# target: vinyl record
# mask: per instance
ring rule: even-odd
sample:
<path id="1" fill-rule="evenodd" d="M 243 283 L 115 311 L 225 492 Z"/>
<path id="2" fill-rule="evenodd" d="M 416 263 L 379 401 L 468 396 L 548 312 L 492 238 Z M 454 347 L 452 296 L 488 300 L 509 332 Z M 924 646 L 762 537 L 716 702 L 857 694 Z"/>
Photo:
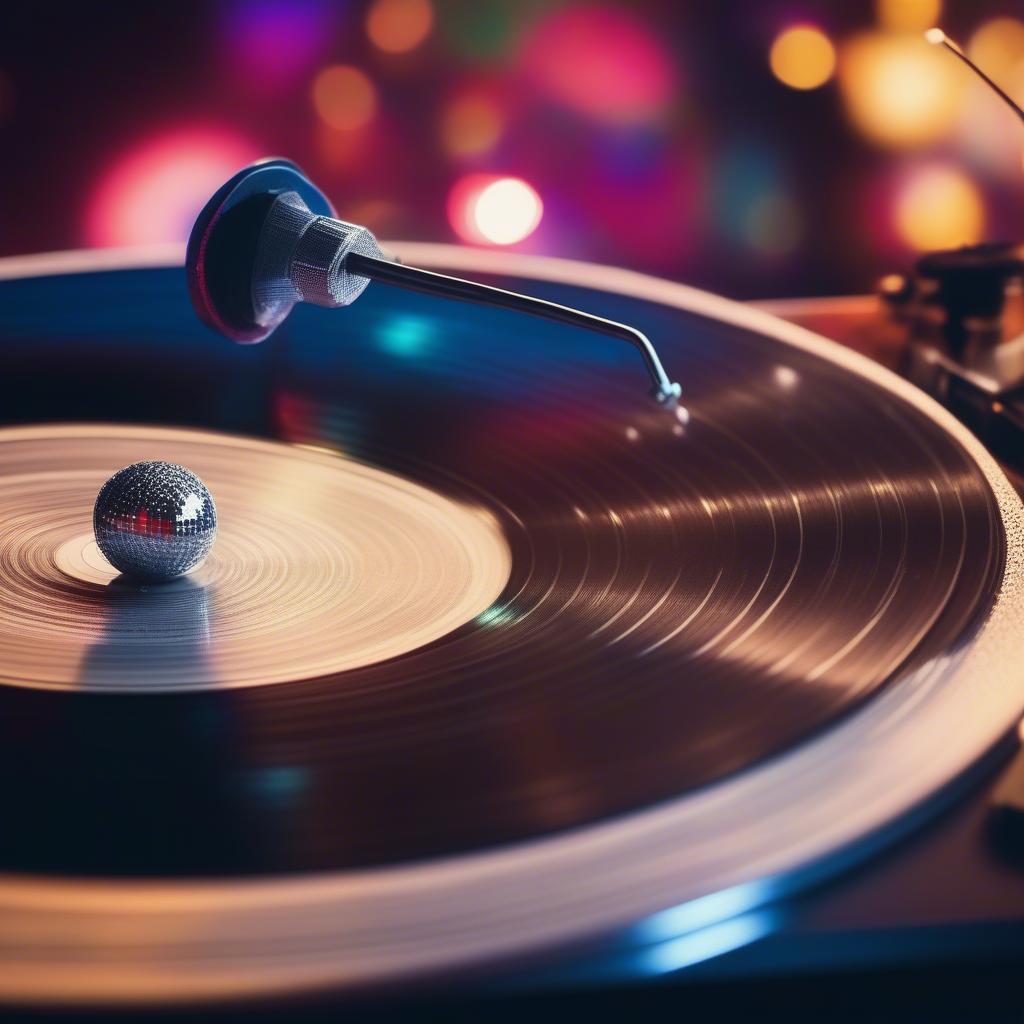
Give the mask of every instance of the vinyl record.
<path id="1" fill-rule="evenodd" d="M 282 332 L 260 348 L 230 347 L 191 321 L 178 270 L 127 270 L 9 281 L 0 317 L 0 400 L 11 425 L 0 431 L 0 777 L 10 825 L 0 838 L 2 868 L 67 881 L 51 901 L 56 935 L 105 892 L 137 909 L 146 955 L 163 964 L 171 941 L 159 902 L 172 886 L 178 920 L 204 929 L 167 977 L 96 983 L 96 992 L 166 995 L 172 976 L 180 994 L 370 981 L 511 958 L 607 933 L 669 906 L 816 866 L 878 830 L 955 778 L 1011 724 L 1024 684 L 997 638 L 1018 609 L 1020 507 L 981 448 L 930 403 L 885 373 L 811 335 L 701 293 L 593 268 L 493 257 L 507 284 L 637 325 L 650 334 L 685 393 L 679 411 L 652 404 L 635 353 L 611 340 L 374 286 L 347 311 L 300 309 Z M 199 474 L 218 500 L 220 537 L 207 563 L 178 583 L 143 588 L 117 577 L 90 544 L 88 508 L 104 478 L 143 457 L 180 462 Z M 0 962 L 0 986 L 32 995 L 32 982 Z M 215 936 L 233 971 L 199 970 Z M 412 248 L 443 266 L 484 257 Z M 966 693 L 999 664 L 1002 692 Z M 41 939 L 39 969 L 53 958 Z"/>

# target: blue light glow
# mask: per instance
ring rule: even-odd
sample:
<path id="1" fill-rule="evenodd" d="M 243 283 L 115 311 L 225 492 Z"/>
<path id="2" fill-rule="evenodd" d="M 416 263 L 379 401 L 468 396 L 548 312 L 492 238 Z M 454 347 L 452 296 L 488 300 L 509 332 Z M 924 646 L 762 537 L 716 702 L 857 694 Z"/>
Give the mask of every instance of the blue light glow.
<path id="1" fill-rule="evenodd" d="M 732 147 L 721 156 L 715 171 L 713 206 L 716 222 L 723 235 L 738 242 L 746 242 L 751 213 L 766 196 L 777 193 L 784 185 L 784 177 L 778 157 L 773 150 L 763 145 L 743 144 Z"/>
<path id="2" fill-rule="evenodd" d="M 765 936 L 775 928 L 775 916 L 769 911 L 756 911 L 706 928 L 692 934 L 664 942 L 642 953 L 642 967 L 648 975 L 657 975 L 676 971 L 737 949 Z"/>
<path id="3" fill-rule="evenodd" d="M 381 325 L 378 332 L 378 344 L 381 350 L 390 355 L 406 359 L 420 358 L 428 354 L 433 346 L 434 336 L 433 326 L 429 320 L 415 315 L 401 315 L 388 318 Z"/>
<path id="4" fill-rule="evenodd" d="M 487 609 L 476 617 L 477 624 L 484 626 L 498 626 L 507 624 L 515 621 L 518 616 L 506 606 L 493 605 Z"/>
<path id="5" fill-rule="evenodd" d="M 309 772 L 301 766 L 281 765 L 253 770 L 250 774 L 246 783 L 253 794 L 270 803 L 288 804 L 301 795 L 308 785 L 309 779 Z"/>
<path id="6" fill-rule="evenodd" d="M 651 916 L 637 926 L 637 933 L 640 941 L 655 942 L 672 939 L 701 928 L 732 918 L 768 901 L 771 896 L 768 883 L 755 882 L 729 888 L 662 911 Z"/>

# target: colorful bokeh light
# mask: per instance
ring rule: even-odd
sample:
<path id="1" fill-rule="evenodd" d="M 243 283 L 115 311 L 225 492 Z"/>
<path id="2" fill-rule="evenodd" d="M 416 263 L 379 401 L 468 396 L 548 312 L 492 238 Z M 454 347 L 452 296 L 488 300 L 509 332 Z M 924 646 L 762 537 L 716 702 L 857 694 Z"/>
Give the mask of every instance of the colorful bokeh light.
<path id="1" fill-rule="evenodd" d="M 694 138 L 688 146 L 676 146 L 652 133 L 641 143 L 633 133 L 622 133 L 594 151 L 596 158 L 588 161 L 586 173 L 561 177 L 560 232 L 547 237 L 556 237 L 558 251 L 585 258 L 589 253 L 580 242 L 596 225 L 615 251 L 608 259 L 629 264 L 645 262 L 650 266 L 675 267 L 689 266 L 699 255 L 699 229 L 694 227 L 702 218 L 702 206 L 708 202 L 709 176 L 714 173 L 703 158 L 702 147 Z"/>
<path id="2" fill-rule="evenodd" d="M 769 61 L 773 72 L 778 79 L 791 88 L 798 90 L 809 90 L 817 88 L 826 83 L 833 75 L 836 64 L 836 54 L 832 43 L 825 33 L 812 25 L 798 25 L 786 29 L 778 35 L 771 46 Z"/>
<path id="3" fill-rule="evenodd" d="M 895 194 L 894 223 L 901 240 L 914 250 L 929 251 L 977 243 L 982 239 L 985 226 L 985 208 L 981 193 L 972 180 L 956 166 L 932 165 L 912 171 Z"/>
<path id="4" fill-rule="evenodd" d="M 659 119 L 679 90 L 673 58 L 645 21 L 622 8 L 602 5 L 579 5 L 558 9 L 541 17 L 526 34 L 521 47 L 521 66 L 534 84 L 552 99 L 570 109 L 602 121 L 618 124 L 637 124 Z"/>
<path id="5" fill-rule="evenodd" d="M 314 79 L 311 91 L 314 108 L 323 122 L 331 128 L 340 131 L 352 131 L 363 127 L 371 121 L 376 114 L 378 102 L 376 89 L 366 74 L 354 67 L 345 65 L 333 65 L 322 70 Z"/>
<path id="6" fill-rule="evenodd" d="M 955 128 L 961 115 L 965 90 L 963 70 L 950 55 L 931 45 L 918 32 L 912 35 L 871 32 L 855 36 L 845 45 L 841 54 L 839 79 L 845 104 L 852 123 L 873 143 L 894 148 L 912 148 L 928 145 L 948 136 Z"/>
<path id="7" fill-rule="evenodd" d="M 441 127 L 441 135 L 444 148 L 451 156 L 458 157 L 476 156 L 486 152 L 493 148 L 500 138 L 504 128 L 504 118 L 499 104 L 488 95 L 478 92 L 467 92 L 452 99 L 443 112 Z"/>
<path id="8" fill-rule="evenodd" d="M 803 232 L 803 220 L 800 208 L 793 197 L 783 192 L 773 191 L 758 197 L 750 207 L 745 225 L 745 234 L 751 248 L 767 256 L 784 256 L 792 253 L 799 243 Z"/>
<path id="9" fill-rule="evenodd" d="M 392 54 L 406 53 L 418 47 L 430 34 L 434 18 L 433 9 L 429 0 L 375 0 L 366 15 L 365 28 L 370 41 L 381 51 Z"/>
<path id="10" fill-rule="evenodd" d="M 1024 135 L 1010 110 L 947 51 L 924 43 L 924 31 L 939 24 L 1012 96 L 1024 103 L 1024 0 L 865 0 L 855 8 L 820 2 L 713 4 L 628 3 L 624 0 L 360 0 L 216 0 L 206 9 L 168 18 L 146 9 L 107 38 L 101 26 L 83 22 L 49 75 L 34 75 L 29 54 L 10 46 L 0 65 L 0 132 L 14 158 L 1 242 L 8 252 L 61 248 L 84 241 L 105 245 L 182 239 L 201 200 L 241 164 L 269 153 L 293 157 L 335 201 L 344 218 L 368 224 L 383 238 L 445 239 L 621 265 L 739 296 L 850 292 L 889 269 L 908 269 L 911 252 L 978 237 L 1024 238 Z M 35 127 L 67 114 L 80 130 L 39 134 Z M 111 74 L 96 75 L 88 59 L 109 45 Z M 961 188 L 941 174 L 920 175 L 935 167 L 960 171 Z M 92 168 L 85 179 L 60 172 L 66 166 Z"/>
<path id="11" fill-rule="evenodd" d="M 784 164 L 769 146 L 748 144 L 734 144 L 720 155 L 715 170 L 711 208 L 718 231 L 736 245 L 745 247 L 766 256 L 783 256 L 793 251 L 801 239 L 804 225 L 801 211 L 788 185 Z"/>
<path id="12" fill-rule="evenodd" d="M 96 246 L 116 246 L 178 241 L 186 239 L 198 213 L 211 194 L 231 175 L 261 154 L 260 149 L 250 141 L 227 129 L 207 127 L 178 129 L 141 143 L 114 161 L 90 195 L 86 210 L 84 232 L 87 243 Z"/>
<path id="13" fill-rule="evenodd" d="M 1009 92 L 1020 102 L 1023 97 L 1019 93 L 1024 90 L 1024 22 L 1008 17 L 1002 17 L 985 22 L 970 38 L 967 49 L 968 55 L 998 84 Z"/>
<path id="14" fill-rule="evenodd" d="M 984 84 L 971 77 L 964 70 L 967 92 L 967 106 L 961 123 L 960 138 L 971 159 L 991 173 L 1019 186 L 1024 156 L 1024 136 L 1014 115 Z M 968 55 L 1003 89 L 1018 103 L 1024 103 L 1024 23 L 1011 18 L 997 18 L 983 23 L 970 38 L 967 48 Z"/>
<path id="15" fill-rule="evenodd" d="M 352 222 L 366 226 L 380 237 L 394 236 L 394 231 L 404 225 L 404 209 L 396 201 L 385 198 L 369 198 L 345 204 L 343 216 Z"/>
<path id="16" fill-rule="evenodd" d="M 457 235 L 463 240 L 473 244 L 512 246 L 526 238 L 539 226 L 543 211 L 543 204 L 536 190 L 521 178 L 474 174 L 460 179 L 451 190 L 448 201 L 449 220 Z"/>
<path id="17" fill-rule="evenodd" d="M 221 29 L 224 45 L 221 52 L 224 65 L 234 72 L 234 78 L 248 89 L 265 92 L 277 91 L 299 80 L 324 57 L 329 50 L 339 11 L 337 5 L 329 0 L 234 0 L 223 7 Z"/>
<path id="18" fill-rule="evenodd" d="M 505 59 L 517 34 L 526 4 L 514 5 L 507 0 L 473 0 L 472 3 L 458 5 L 456 16 L 451 16 L 452 4 L 444 5 L 437 13 L 448 16 L 438 18 L 440 32 L 449 53 L 456 57 L 474 62 L 493 62 Z"/>
<path id="19" fill-rule="evenodd" d="M 876 11 L 879 22 L 883 27 L 892 31 L 919 32 L 937 24 L 940 20 L 942 12 L 942 0 L 876 0 Z"/>

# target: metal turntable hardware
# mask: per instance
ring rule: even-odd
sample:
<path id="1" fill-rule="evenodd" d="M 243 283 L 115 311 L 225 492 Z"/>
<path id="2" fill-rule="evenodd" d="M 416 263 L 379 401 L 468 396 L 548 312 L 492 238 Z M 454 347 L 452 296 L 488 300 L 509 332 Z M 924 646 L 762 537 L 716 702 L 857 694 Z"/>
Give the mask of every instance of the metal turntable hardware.
<path id="1" fill-rule="evenodd" d="M 901 369 L 913 382 L 945 404 L 1004 457 L 1019 464 L 1024 455 L 1024 245 L 998 242 L 927 254 L 918 260 L 912 275 L 888 274 L 879 281 L 878 290 L 887 319 L 906 334 L 906 342 Z M 1024 110 L 937 27 L 925 33 L 929 42 L 940 45 L 959 59 L 1024 121 Z"/>
<path id="2" fill-rule="evenodd" d="M 330 202 L 293 162 L 268 158 L 239 171 L 213 195 L 197 219 L 189 239 L 186 262 L 190 293 L 197 313 L 205 323 L 237 342 L 250 343 L 264 340 L 284 321 L 296 303 L 305 302 L 332 308 L 351 305 L 373 279 L 395 286 L 470 303 L 513 310 L 624 340 L 639 350 L 651 381 L 651 393 L 658 402 L 675 408 L 681 385 L 670 380 L 650 339 L 638 329 L 564 305 L 483 284 L 400 264 L 394 255 L 385 251 L 367 228 L 336 219 Z"/>
<path id="3" fill-rule="evenodd" d="M 912 277 L 894 274 L 881 278 L 878 288 L 886 318 L 906 335 L 902 370 L 913 382 L 945 404 L 1003 456 L 1018 461 L 1024 448 L 1024 246 L 1001 243 L 989 243 L 951 251 L 931 253 L 919 259 Z"/>

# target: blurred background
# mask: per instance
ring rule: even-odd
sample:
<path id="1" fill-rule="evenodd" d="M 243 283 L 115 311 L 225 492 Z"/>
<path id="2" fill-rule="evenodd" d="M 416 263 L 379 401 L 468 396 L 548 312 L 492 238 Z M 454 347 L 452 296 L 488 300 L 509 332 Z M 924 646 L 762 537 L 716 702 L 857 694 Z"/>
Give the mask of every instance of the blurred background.
<path id="1" fill-rule="evenodd" d="M 988 239 L 1024 239 L 1024 127 L 950 55 L 924 42 L 922 31 L 938 22 L 1009 92 L 1024 102 L 1024 11 L 1019 0 L 752 0 L 626 3 L 531 0 L 222 0 L 200 4 L 76 5 L 9 4 L 0 36 L 0 254 L 183 240 L 200 205 L 223 179 L 254 157 L 273 154 L 294 158 L 332 197 L 342 217 L 367 224 L 382 237 L 456 242 L 559 255 L 632 267 L 743 298 L 866 291 L 883 271 L 906 269 L 917 252 Z"/>

